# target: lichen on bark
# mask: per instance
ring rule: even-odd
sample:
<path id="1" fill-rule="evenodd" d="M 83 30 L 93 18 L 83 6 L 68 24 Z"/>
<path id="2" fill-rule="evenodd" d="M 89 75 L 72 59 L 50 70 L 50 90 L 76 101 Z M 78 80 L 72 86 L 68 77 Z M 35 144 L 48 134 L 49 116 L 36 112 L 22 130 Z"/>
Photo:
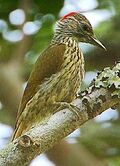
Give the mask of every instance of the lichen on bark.
<path id="1" fill-rule="evenodd" d="M 39 124 L 32 129 L 27 132 L 22 136 L 7 145 L 6 146 L 5 148 L 0 151 L 0 166 L 8 166 L 6 165 L 13 166 L 19 166 L 28 165 L 33 158 L 37 155 L 42 153 L 46 151 L 52 147 L 62 139 L 68 135 L 72 132 L 77 128 L 90 119 L 100 114 L 107 109 L 116 105 L 119 104 L 120 100 L 120 65 L 119 61 L 113 68 L 106 68 L 101 72 L 99 73 L 97 77 L 92 83 L 87 90 L 77 96 L 79 97 L 74 101 L 71 103 L 73 104 L 79 109 L 78 113 L 80 117 L 79 120 L 76 116 L 74 112 L 72 112 L 68 109 L 61 110 L 50 117 L 48 119 L 44 124 Z M 37 99 L 33 97 L 30 104 L 24 109 L 30 109 L 34 108 L 39 109 L 39 103 L 36 107 L 36 101 Z M 23 146 L 19 143 L 22 139 L 24 143 L 27 142 L 27 146 Z M 28 137 L 30 141 L 25 141 Z"/>

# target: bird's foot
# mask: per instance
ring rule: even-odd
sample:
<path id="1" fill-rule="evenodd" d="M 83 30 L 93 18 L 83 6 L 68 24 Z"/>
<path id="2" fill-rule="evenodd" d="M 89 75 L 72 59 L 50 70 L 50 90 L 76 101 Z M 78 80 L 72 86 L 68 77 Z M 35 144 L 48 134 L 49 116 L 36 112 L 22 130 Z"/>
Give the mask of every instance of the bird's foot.
<path id="1" fill-rule="evenodd" d="M 70 103 L 64 102 L 56 102 L 55 105 L 57 105 L 59 107 L 56 112 L 57 112 L 63 109 L 67 109 L 67 108 L 71 111 L 77 115 L 78 119 L 80 119 L 79 110 L 77 107 Z"/>

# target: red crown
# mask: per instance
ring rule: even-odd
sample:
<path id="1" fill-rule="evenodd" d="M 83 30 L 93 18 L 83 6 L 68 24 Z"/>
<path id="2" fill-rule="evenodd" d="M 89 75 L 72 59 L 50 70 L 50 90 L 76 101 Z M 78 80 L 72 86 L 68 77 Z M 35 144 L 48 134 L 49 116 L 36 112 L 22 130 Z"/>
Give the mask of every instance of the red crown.
<path id="1" fill-rule="evenodd" d="M 75 16 L 73 15 L 77 14 L 77 12 L 71 12 L 67 14 L 62 17 L 61 20 L 62 21 L 70 17 L 71 16 Z"/>

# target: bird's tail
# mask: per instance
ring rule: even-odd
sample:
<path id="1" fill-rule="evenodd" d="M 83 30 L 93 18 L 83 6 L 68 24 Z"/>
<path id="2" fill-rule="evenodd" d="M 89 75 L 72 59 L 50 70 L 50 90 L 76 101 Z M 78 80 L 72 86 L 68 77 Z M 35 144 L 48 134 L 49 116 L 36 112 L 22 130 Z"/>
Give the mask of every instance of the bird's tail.
<path id="1" fill-rule="evenodd" d="M 21 122 L 17 127 L 16 126 L 13 134 L 11 140 L 12 141 L 19 137 L 20 136 L 25 132 L 25 125 Z"/>

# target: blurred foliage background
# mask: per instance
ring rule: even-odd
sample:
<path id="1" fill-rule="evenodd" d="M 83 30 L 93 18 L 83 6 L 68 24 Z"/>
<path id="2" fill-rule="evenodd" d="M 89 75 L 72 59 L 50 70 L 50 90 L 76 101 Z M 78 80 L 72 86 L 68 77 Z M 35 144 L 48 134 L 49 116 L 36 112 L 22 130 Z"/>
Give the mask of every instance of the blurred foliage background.
<path id="1" fill-rule="evenodd" d="M 30 73 L 35 62 L 41 51 L 46 48 L 52 38 L 56 20 L 63 16 L 65 14 L 72 11 L 78 11 L 83 13 L 90 21 L 94 25 L 95 32 L 101 41 L 107 48 L 107 52 L 104 51 L 96 47 L 84 44 L 79 44 L 84 53 L 86 65 L 85 64 L 86 72 L 85 80 L 83 84 L 83 88 L 89 85 L 90 81 L 95 77 L 97 71 L 102 69 L 105 67 L 114 65 L 120 58 L 120 0 L 77 0 L 79 1 L 71 0 L 46 0 L 42 1 L 36 0 L 9 0 L 11 1 L 0 0 L 0 132 L 0 147 L 2 148 L 9 140 L 13 130 L 12 129 L 14 125 L 18 107 L 22 94 Z M 120 107 L 116 110 L 109 109 L 101 115 L 85 124 L 78 130 L 62 141 L 52 149 L 46 153 L 47 157 L 42 158 L 38 156 L 31 164 L 31 166 L 39 165 L 46 166 L 88 166 L 98 165 L 105 166 L 120 166 Z"/>

